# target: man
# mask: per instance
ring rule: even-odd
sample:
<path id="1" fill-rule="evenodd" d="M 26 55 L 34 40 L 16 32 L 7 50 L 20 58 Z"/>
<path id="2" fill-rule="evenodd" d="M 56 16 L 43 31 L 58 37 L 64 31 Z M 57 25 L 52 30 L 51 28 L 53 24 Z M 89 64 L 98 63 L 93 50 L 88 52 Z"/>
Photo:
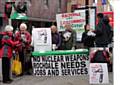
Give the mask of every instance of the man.
<path id="1" fill-rule="evenodd" d="M 52 40 L 53 50 L 59 50 L 60 48 L 61 42 L 61 38 L 59 32 L 57 31 L 57 27 L 54 25 L 52 25 L 51 28 Z"/>
<path id="2" fill-rule="evenodd" d="M 67 24 L 63 27 L 65 27 L 65 30 L 62 35 L 63 37 L 63 45 L 62 43 L 63 47 L 63 50 L 74 50 L 76 46 L 76 33 L 72 28 L 70 24 Z"/>
<path id="3" fill-rule="evenodd" d="M 111 36 L 111 26 L 109 24 L 109 20 L 106 20 L 103 14 L 101 13 L 100 12 L 97 16 L 98 20 L 98 23 L 95 30 L 96 38 L 95 39 L 96 47 L 107 47 L 110 42 L 110 37 L 108 36 Z"/>
<path id="4" fill-rule="evenodd" d="M 22 44 L 17 50 L 19 54 L 21 63 L 22 63 L 22 74 L 20 75 L 23 75 L 26 71 L 28 74 L 30 67 L 29 65 L 32 64 L 27 62 L 30 62 L 30 56 L 27 56 L 25 55 L 29 53 L 30 55 L 30 50 L 31 36 L 29 32 L 27 30 L 27 25 L 25 23 L 21 23 L 20 26 L 19 30 L 15 35 L 15 40 L 17 40 L 21 41 L 21 45 Z"/>

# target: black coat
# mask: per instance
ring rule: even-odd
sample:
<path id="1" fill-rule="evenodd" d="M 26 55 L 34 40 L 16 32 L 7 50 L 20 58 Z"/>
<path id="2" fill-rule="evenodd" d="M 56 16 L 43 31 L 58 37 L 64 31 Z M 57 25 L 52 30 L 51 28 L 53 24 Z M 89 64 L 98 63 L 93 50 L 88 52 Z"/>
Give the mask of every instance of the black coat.
<path id="1" fill-rule="evenodd" d="M 94 43 L 95 37 L 91 36 L 88 36 L 87 34 L 88 32 L 86 30 L 84 33 L 83 31 L 82 38 L 82 43 L 83 43 L 85 47 L 94 47 Z"/>
<path id="2" fill-rule="evenodd" d="M 112 27 L 108 24 L 110 23 L 105 23 L 101 20 L 97 25 L 95 30 L 96 36 L 95 42 L 97 47 L 107 47 L 107 46 L 111 41 L 113 35 L 112 31 Z"/>

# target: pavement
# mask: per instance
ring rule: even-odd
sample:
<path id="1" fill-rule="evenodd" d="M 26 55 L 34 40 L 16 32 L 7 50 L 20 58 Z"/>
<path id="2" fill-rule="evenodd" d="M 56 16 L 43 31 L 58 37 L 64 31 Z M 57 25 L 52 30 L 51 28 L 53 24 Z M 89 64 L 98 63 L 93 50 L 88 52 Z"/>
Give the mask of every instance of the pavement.
<path id="1" fill-rule="evenodd" d="M 45 76 L 47 77 L 43 76 L 44 77 L 29 75 L 23 75 L 25 76 L 18 77 L 14 77 L 13 79 L 14 81 L 10 84 L 3 84 L 0 80 L 0 85 L 90 85 L 89 82 L 89 76 L 88 75 L 74 76 L 63 76 L 65 77 L 61 76 L 49 77 Z M 111 73 L 113 72 L 109 73 L 109 84 L 101 84 L 104 85 L 113 85 L 113 73 Z M 99 85 L 98 83 L 97 85 Z"/>

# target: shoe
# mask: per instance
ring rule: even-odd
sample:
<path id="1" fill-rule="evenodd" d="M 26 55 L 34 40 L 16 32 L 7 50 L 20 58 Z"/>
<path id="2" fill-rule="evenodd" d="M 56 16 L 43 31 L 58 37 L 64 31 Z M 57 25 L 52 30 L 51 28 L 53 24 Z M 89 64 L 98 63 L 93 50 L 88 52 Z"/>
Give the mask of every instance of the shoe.
<path id="1" fill-rule="evenodd" d="M 4 81 L 2 82 L 8 84 L 12 83 L 12 80 L 7 80 L 9 81 Z"/>
<path id="2" fill-rule="evenodd" d="M 32 73 L 30 72 L 26 72 L 26 75 L 32 75 Z"/>
<path id="3" fill-rule="evenodd" d="M 8 80 L 12 82 L 14 80 L 10 79 Z"/>

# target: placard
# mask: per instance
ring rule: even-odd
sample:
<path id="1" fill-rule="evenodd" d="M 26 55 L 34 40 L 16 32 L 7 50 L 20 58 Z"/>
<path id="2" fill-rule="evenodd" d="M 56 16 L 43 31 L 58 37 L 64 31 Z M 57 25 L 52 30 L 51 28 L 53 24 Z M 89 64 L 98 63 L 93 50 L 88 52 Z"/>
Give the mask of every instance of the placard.
<path id="1" fill-rule="evenodd" d="M 77 35 L 77 41 L 81 41 L 82 34 L 84 30 L 84 26 L 86 21 L 85 18 L 85 10 L 82 10 L 82 11 L 75 13 L 69 13 L 57 14 L 56 17 L 58 29 L 58 31 L 64 31 L 65 30 L 64 26 L 67 24 L 71 24 L 72 25 L 72 29 L 74 29 L 76 31 Z"/>
<path id="2" fill-rule="evenodd" d="M 51 29 L 49 28 L 33 28 L 32 33 L 32 44 L 34 47 L 34 51 L 51 51 L 51 50 L 52 46 L 51 48 L 52 43 L 51 38 Z"/>
<path id="3" fill-rule="evenodd" d="M 89 80 L 90 84 L 108 84 L 109 83 L 108 72 L 107 63 L 90 63 L 90 77 L 89 75 L 90 82 Z"/>

